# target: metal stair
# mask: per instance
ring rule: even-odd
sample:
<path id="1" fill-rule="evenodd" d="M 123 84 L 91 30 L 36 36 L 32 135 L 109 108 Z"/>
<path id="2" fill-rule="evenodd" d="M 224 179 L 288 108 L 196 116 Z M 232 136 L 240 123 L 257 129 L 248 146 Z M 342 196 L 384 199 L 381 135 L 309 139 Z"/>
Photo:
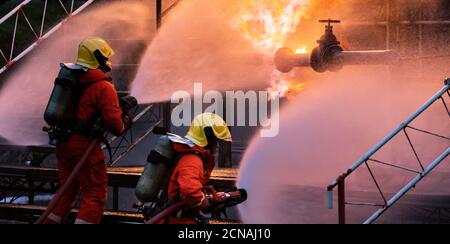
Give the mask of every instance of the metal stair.
<path id="1" fill-rule="evenodd" d="M 426 166 L 421 160 L 409 134 L 408 131 L 412 130 L 420 133 L 424 133 L 444 140 L 450 141 L 449 135 L 441 135 L 414 127 L 411 124 L 435 103 L 440 100 L 444 107 L 450 119 L 450 113 L 449 108 L 445 99 L 446 95 L 450 98 L 450 79 L 445 81 L 445 86 L 436 94 L 398 127 L 350 167 L 347 171 L 332 182 L 327 188 L 328 194 L 328 208 L 333 210 L 333 191 L 337 187 L 338 195 L 338 206 L 339 224 L 346 224 L 346 206 L 351 205 L 366 206 L 378 208 L 371 216 L 364 221 L 364 224 L 372 224 L 377 220 L 390 208 L 396 203 L 427 176 L 431 172 L 441 163 L 447 158 L 450 153 L 450 147 L 448 147 L 438 156 Z M 377 203 L 349 202 L 346 201 L 346 190 L 345 186 L 348 179 L 352 174 L 364 166 L 366 167 L 374 183 L 383 202 L 382 204 Z M 421 170 L 412 169 L 400 166 L 398 164 L 385 162 L 375 159 L 373 156 L 395 138 L 403 133 L 405 136 Z M 387 199 L 386 194 L 381 188 L 379 182 L 374 174 L 370 164 L 375 164 L 384 165 L 396 169 L 415 174 L 415 177 L 402 187 L 401 190 L 394 194 L 391 198 Z"/>

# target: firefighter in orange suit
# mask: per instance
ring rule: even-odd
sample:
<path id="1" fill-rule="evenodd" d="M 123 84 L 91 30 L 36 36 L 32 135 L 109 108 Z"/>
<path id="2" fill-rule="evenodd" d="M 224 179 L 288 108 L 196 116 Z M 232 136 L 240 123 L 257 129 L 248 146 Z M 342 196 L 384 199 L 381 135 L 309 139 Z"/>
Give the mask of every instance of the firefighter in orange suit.
<path id="1" fill-rule="evenodd" d="M 131 125 L 131 119 L 126 115 L 126 111 L 137 105 L 136 99 L 130 96 L 119 99 L 111 78 L 107 74 L 111 69 L 111 58 L 114 54 L 113 50 L 105 40 L 97 37 L 90 37 L 80 43 L 77 62 L 71 66 L 80 71 L 79 82 L 82 88 L 75 109 L 76 118 L 72 134 L 65 140 L 58 143 L 56 149 L 58 164 L 59 181 L 61 185 L 65 183 L 74 168 L 91 143 L 96 139 L 91 130 L 98 120 L 103 130 L 117 136 L 123 134 Z M 107 196 L 107 172 L 104 154 L 100 142 L 89 155 L 85 165 L 77 176 L 75 183 L 63 195 L 58 204 L 46 220 L 45 224 L 57 224 L 62 222 L 71 209 L 80 192 L 82 199 L 80 208 L 75 224 L 98 224 L 101 220 Z"/>
<path id="2" fill-rule="evenodd" d="M 201 218 L 200 211 L 206 208 L 210 205 L 220 201 L 224 193 L 217 193 L 212 199 L 208 199 L 204 191 L 204 187 L 209 180 L 212 172 L 215 166 L 215 160 L 214 156 L 218 145 L 218 140 L 232 142 L 232 137 L 230 131 L 226 123 L 220 116 L 210 113 L 205 113 L 196 117 L 192 123 L 186 137 L 188 143 L 176 143 L 172 146 L 181 155 L 170 179 L 168 187 L 168 197 L 171 202 L 183 201 L 186 207 L 164 221 L 169 224 L 197 224 L 201 222 Z"/>

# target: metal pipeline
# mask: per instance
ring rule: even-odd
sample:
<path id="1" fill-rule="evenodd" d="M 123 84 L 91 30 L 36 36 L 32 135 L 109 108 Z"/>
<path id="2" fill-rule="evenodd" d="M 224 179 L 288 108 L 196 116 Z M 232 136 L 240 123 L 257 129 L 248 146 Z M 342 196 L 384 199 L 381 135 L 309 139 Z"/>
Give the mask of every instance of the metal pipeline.
<path id="1" fill-rule="evenodd" d="M 392 64 L 400 60 L 398 53 L 392 50 L 374 50 L 372 51 L 344 51 L 335 53 L 331 58 L 331 62 L 341 65 L 383 65 Z"/>
<path id="2" fill-rule="evenodd" d="M 288 48 L 280 48 L 275 55 L 275 65 L 277 69 L 281 72 L 286 73 L 290 72 L 293 68 L 298 67 L 310 67 L 311 62 L 310 61 L 310 54 L 298 54 L 296 53 L 292 50 Z"/>
<path id="3" fill-rule="evenodd" d="M 287 73 L 296 67 L 310 67 L 320 73 L 328 71 L 337 72 L 347 65 L 387 65 L 395 63 L 400 60 L 400 58 L 397 52 L 393 50 L 354 51 L 345 51 L 342 47 L 336 36 L 334 35 L 332 23 L 340 23 L 340 21 L 338 20 L 327 19 L 329 20 L 319 20 L 320 23 L 325 23 L 329 24 L 325 28 L 325 32 L 317 42 L 319 46 L 313 49 L 310 55 L 308 54 L 297 54 L 292 50 L 288 48 L 282 48 L 277 51 L 274 58 L 276 67 L 280 72 Z"/>
<path id="4" fill-rule="evenodd" d="M 394 64 L 400 60 L 400 58 L 397 52 L 393 50 L 382 50 L 360 51 L 347 51 L 333 50 L 321 51 L 320 49 L 316 49 L 310 54 L 297 54 L 292 50 L 288 48 L 281 48 L 275 55 L 275 63 L 276 67 L 280 72 L 287 73 L 298 67 L 312 67 L 316 72 L 337 71 L 348 65 L 389 65 Z"/>

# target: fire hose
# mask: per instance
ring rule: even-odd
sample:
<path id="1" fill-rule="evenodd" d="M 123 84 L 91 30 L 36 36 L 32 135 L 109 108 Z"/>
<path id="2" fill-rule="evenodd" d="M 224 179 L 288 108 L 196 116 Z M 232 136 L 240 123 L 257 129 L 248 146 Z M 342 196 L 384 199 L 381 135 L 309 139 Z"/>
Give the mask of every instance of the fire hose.
<path id="1" fill-rule="evenodd" d="M 144 224 L 156 224 L 160 222 L 164 219 L 177 212 L 184 208 L 185 204 L 184 202 L 180 202 L 178 203 L 173 205 L 167 208 L 149 220 Z"/>
<path id="2" fill-rule="evenodd" d="M 244 202 L 247 200 L 247 191 L 244 189 L 236 189 L 236 191 L 226 192 L 222 201 L 219 202 L 210 206 L 208 211 L 210 212 L 223 209 L 230 207 L 235 206 Z M 144 224 L 157 224 L 168 217 L 181 210 L 185 207 L 185 203 L 186 202 L 182 201 L 168 207 L 150 219 Z M 206 195 L 206 199 L 213 199 L 216 192 L 212 186 L 205 187 Z"/>
<path id="3" fill-rule="evenodd" d="M 66 182 L 61 186 L 55 195 L 50 202 L 46 210 L 45 211 L 35 223 L 36 224 L 43 224 L 45 220 L 47 220 L 48 217 L 54 209 L 64 193 L 65 193 L 74 182 L 76 178 L 80 171 L 86 163 L 88 157 L 95 148 L 98 143 L 100 143 L 100 139 L 96 139 L 91 142 L 91 143 L 86 151 L 76 165 L 73 171 L 70 175 Z"/>
<path id="4" fill-rule="evenodd" d="M 62 196 L 74 182 L 76 178 L 80 171 L 86 163 L 88 157 L 98 143 L 100 143 L 100 139 L 96 139 L 92 141 L 88 148 L 76 165 L 74 169 L 71 174 L 67 180 L 60 188 L 52 199 L 44 213 L 40 217 L 34 224 L 43 224 L 48 217 L 54 209 L 60 200 Z M 165 209 L 161 212 L 146 222 L 145 224 L 157 224 L 162 220 L 177 212 L 185 207 L 185 202 L 179 202 Z M 236 205 L 246 201 L 247 197 L 247 193 L 244 189 L 240 189 L 234 192 L 230 192 L 226 193 L 226 197 L 223 203 L 219 204 L 224 206 L 228 207 Z M 213 194 L 215 194 L 215 190 L 207 188 Z M 212 198 L 212 195 L 207 197 Z"/>
<path id="5" fill-rule="evenodd" d="M 111 149 L 109 143 L 104 136 L 100 124 L 100 118 L 95 125 L 93 129 L 97 132 L 101 132 L 100 137 L 95 139 L 91 142 L 89 146 L 75 166 L 75 167 L 66 181 L 57 191 L 44 212 L 40 217 L 34 224 L 43 224 L 47 219 L 58 203 L 63 195 L 74 183 L 78 175 L 82 168 L 86 165 L 88 157 L 99 143 L 104 142 L 109 152 L 110 160 L 112 159 Z M 136 98 L 130 96 L 120 97 L 120 104 L 122 111 L 123 115 L 128 118 L 128 113 L 130 110 L 138 105 Z M 55 135 L 51 136 L 52 133 L 59 133 L 54 127 L 49 128 L 45 127 L 42 129 L 50 135 L 51 142 L 55 139 Z M 131 120 L 129 126 L 127 129 L 131 128 L 132 121 Z"/>

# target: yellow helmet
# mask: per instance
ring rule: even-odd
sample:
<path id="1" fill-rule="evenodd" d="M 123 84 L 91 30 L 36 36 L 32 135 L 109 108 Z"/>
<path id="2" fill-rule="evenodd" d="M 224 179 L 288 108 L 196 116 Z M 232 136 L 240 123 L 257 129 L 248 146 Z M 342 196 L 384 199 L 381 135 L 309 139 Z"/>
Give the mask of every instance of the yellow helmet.
<path id="1" fill-rule="evenodd" d="M 215 114 L 211 113 L 206 113 L 199 115 L 193 120 L 189 130 L 186 137 L 188 139 L 198 146 L 202 147 L 206 147 L 208 144 L 208 140 L 205 131 L 206 128 L 211 128 L 214 133 L 214 135 L 217 139 L 230 142 L 232 141 L 232 136 L 226 122 L 219 116 Z"/>
<path id="2" fill-rule="evenodd" d="M 91 69 L 95 69 L 102 68 L 102 66 L 108 66 L 110 71 L 111 65 L 110 59 L 114 54 L 114 50 L 110 46 L 104 39 L 97 37 L 88 37 L 80 43 L 79 47 L 78 54 L 77 64 L 84 67 Z"/>

